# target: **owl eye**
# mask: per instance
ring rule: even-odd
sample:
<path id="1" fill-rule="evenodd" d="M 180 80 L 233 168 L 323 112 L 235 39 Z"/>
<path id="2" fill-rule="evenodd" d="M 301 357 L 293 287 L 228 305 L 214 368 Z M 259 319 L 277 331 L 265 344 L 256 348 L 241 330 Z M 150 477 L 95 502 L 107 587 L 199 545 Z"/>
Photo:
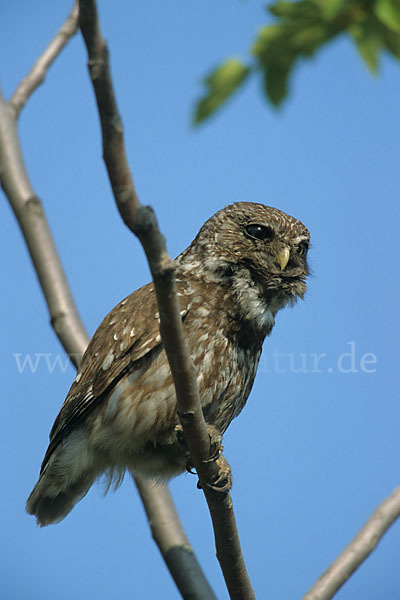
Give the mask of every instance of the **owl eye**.
<path id="1" fill-rule="evenodd" d="M 307 253 L 309 246 L 308 242 L 304 241 L 298 245 L 297 252 L 298 255 L 303 256 Z"/>
<path id="2" fill-rule="evenodd" d="M 273 229 L 267 226 L 262 225 L 258 224 L 253 224 L 246 227 L 246 231 L 250 237 L 261 240 L 270 239 L 274 238 L 274 233 Z"/>

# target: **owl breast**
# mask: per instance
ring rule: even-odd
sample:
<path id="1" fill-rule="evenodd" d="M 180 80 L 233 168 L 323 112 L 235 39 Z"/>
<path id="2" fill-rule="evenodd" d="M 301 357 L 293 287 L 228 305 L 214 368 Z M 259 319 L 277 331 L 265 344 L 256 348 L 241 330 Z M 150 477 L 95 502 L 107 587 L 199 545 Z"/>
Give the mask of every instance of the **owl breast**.
<path id="1" fill-rule="evenodd" d="M 182 448 L 176 437 L 175 427 L 180 423 L 177 414 L 175 390 L 164 350 L 161 345 L 138 364 L 117 383 L 92 418 L 91 441 L 98 454 L 104 456 L 104 461 L 117 466 L 152 477 L 165 479 L 184 471 L 187 459 L 182 453 Z M 209 320 L 210 309 L 201 302 L 195 302 L 184 324 L 188 347 L 197 373 L 197 380 L 202 407 L 206 422 L 214 425 L 223 433 L 232 421 L 242 410 L 250 393 L 257 370 L 261 349 L 242 348 L 235 333 L 237 326 L 230 331 L 220 323 L 220 310 L 216 308 Z"/>

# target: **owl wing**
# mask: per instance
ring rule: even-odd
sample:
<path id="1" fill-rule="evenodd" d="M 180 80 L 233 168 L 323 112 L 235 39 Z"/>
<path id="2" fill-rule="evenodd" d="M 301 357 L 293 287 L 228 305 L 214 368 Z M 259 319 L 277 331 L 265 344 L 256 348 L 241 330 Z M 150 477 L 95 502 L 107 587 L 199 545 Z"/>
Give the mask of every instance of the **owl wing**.
<path id="1" fill-rule="evenodd" d="M 125 374 L 126 372 L 135 370 L 138 362 L 161 345 L 161 339 L 159 329 L 159 315 L 153 283 L 150 283 L 129 295 L 111 310 L 97 329 L 84 354 L 81 366 L 50 432 L 50 442 L 41 467 L 42 472 L 54 450 L 80 421 L 99 404 Z M 188 283 L 177 280 L 177 289 L 182 319 L 186 317 L 190 309 L 192 291 Z"/>

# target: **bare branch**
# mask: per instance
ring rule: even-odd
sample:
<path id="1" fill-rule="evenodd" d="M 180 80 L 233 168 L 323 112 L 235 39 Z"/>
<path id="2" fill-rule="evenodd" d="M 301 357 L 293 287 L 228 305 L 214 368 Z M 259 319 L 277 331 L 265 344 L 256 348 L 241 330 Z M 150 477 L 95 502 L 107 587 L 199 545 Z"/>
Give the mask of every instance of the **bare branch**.
<path id="1" fill-rule="evenodd" d="M 165 241 L 159 230 L 155 216 L 151 208 L 140 205 L 135 189 L 125 153 L 122 125 L 115 98 L 109 66 L 107 46 L 101 34 L 97 16 L 95 0 L 80 0 L 80 27 L 87 47 L 89 59 L 89 70 L 96 97 L 102 129 L 103 155 L 118 209 L 126 225 L 140 239 L 148 260 L 155 287 L 160 316 L 160 332 L 170 365 L 175 386 L 179 413 L 187 442 L 205 494 L 213 521 L 217 553 L 231 598 L 251 600 L 254 596 L 242 555 L 231 499 L 229 492 L 217 492 L 209 487 L 219 476 L 218 467 L 215 461 L 208 461 L 210 453 L 210 442 L 202 411 L 197 387 L 195 370 L 186 346 L 176 293 L 173 262 L 166 251 Z"/>
<path id="2" fill-rule="evenodd" d="M 18 138 L 15 111 L 4 101 L 0 92 L 0 179 L 3 190 L 8 199 L 21 228 L 26 243 L 49 310 L 52 327 L 75 366 L 79 365 L 80 359 L 88 343 L 88 337 L 78 313 L 67 282 L 40 200 L 35 193 L 29 180 L 23 160 Z"/>
<path id="3" fill-rule="evenodd" d="M 14 108 L 16 115 L 21 111 L 29 97 L 44 80 L 50 66 L 60 53 L 69 40 L 78 31 L 78 15 L 79 11 L 78 4 L 77 0 L 70 14 L 55 36 L 41 56 L 37 59 L 31 71 L 20 83 L 8 103 Z"/>
<path id="4" fill-rule="evenodd" d="M 187 598 L 191 600 L 216 600 L 216 596 L 205 578 L 197 559 L 182 527 L 170 494 L 166 485 L 151 483 L 136 475 L 135 480 L 137 488 L 143 502 L 154 539 L 183 598 Z"/>
<path id="5" fill-rule="evenodd" d="M 393 523 L 400 515 L 400 487 L 398 487 L 379 505 L 365 524 L 350 543 L 316 582 L 306 594 L 302 600 L 330 600 L 340 588 L 360 565 L 373 551 L 384 534 Z"/>

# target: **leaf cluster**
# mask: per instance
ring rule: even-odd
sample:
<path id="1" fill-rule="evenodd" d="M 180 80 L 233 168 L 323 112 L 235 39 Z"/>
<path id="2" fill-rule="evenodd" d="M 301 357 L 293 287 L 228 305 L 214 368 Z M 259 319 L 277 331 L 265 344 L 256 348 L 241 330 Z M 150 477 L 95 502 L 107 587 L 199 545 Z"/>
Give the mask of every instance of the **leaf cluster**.
<path id="1" fill-rule="evenodd" d="M 252 74 L 259 74 L 262 78 L 264 91 L 269 101 L 277 108 L 288 95 L 290 75 L 300 59 L 311 57 L 327 43 L 341 34 L 350 35 L 368 68 L 375 74 L 378 70 L 380 53 L 385 50 L 400 60 L 400 0 L 301 0 L 297 1 L 279 1 L 268 7 L 268 11 L 277 21 L 273 24 L 262 27 L 252 45 L 248 65 L 238 59 L 228 59 L 210 73 L 205 80 L 205 94 L 198 102 L 195 109 L 194 122 L 197 124 L 208 118 L 228 100 Z"/>

